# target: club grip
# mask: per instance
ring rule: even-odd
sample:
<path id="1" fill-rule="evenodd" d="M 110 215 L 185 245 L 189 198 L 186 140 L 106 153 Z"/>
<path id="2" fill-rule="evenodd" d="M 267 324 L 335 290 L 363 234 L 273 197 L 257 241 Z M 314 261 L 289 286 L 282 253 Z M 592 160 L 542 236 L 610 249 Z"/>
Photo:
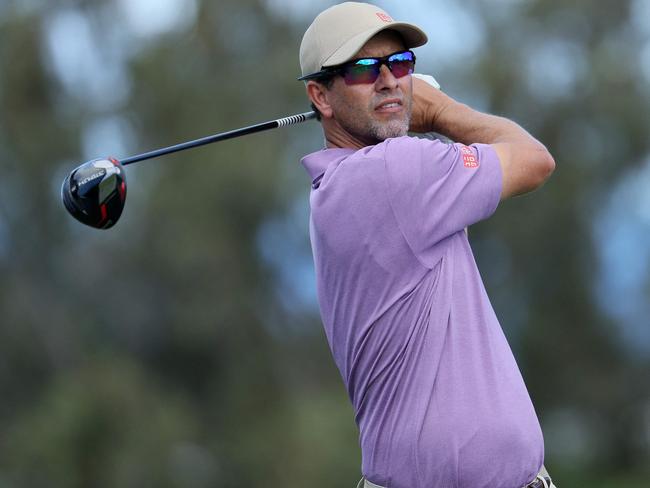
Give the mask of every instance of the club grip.
<path id="1" fill-rule="evenodd" d="M 308 120 L 316 118 L 316 113 L 313 111 L 305 113 L 298 114 L 282 118 L 276 120 L 277 127 L 283 127 L 300 123 L 304 122 Z"/>

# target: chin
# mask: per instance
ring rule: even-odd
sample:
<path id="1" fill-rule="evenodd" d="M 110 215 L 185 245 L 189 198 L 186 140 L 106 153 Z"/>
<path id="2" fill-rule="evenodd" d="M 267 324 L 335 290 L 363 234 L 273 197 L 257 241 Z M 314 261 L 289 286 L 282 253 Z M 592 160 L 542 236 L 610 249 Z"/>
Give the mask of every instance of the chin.
<path id="1" fill-rule="evenodd" d="M 393 121 L 373 124 L 371 131 L 372 136 L 379 141 L 383 141 L 390 138 L 402 137 L 407 135 L 409 126 L 408 123 L 402 120 Z"/>

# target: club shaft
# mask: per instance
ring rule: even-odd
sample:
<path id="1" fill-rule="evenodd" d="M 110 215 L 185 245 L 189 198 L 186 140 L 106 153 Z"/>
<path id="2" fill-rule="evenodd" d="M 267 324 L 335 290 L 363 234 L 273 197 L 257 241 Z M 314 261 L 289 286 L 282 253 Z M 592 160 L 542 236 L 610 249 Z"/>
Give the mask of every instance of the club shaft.
<path id="1" fill-rule="evenodd" d="M 119 161 L 123 166 L 137 162 L 188 149 L 220 141 L 250 134 L 304 122 L 316 117 L 316 113 L 311 111 L 257 124 L 250 126 L 221 133 L 208 136 L 194 140 L 132 156 Z"/>

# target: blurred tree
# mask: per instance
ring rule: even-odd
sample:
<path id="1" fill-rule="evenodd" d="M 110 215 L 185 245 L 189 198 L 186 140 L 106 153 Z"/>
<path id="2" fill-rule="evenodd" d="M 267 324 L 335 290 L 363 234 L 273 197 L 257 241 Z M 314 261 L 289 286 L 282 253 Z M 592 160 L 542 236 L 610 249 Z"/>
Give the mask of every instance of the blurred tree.
<path id="1" fill-rule="evenodd" d="M 295 207 L 306 207 L 307 179 L 296 161 L 322 143 L 319 128 L 313 124 L 217 144 L 128 167 L 129 197 L 121 222 L 109 232 L 97 232 L 69 219 L 58 200 L 60 180 L 82 160 L 120 150 L 129 154 L 307 109 L 297 74 L 297 46 L 307 21 L 292 23 L 281 1 L 239 0 L 152 3 L 148 29 L 138 29 L 127 1 L 95 0 L 53 3 L 0 2 L 0 483 L 0 487 L 175 486 L 352 486 L 359 475 L 359 456 L 352 412 L 321 331 L 316 307 L 306 310 L 263 255 L 288 255 L 287 274 L 300 273 L 299 262 L 308 253 L 307 220 L 292 222 L 300 237 L 262 233 L 269 222 L 296 219 Z M 539 0 L 494 2 L 464 2 L 486 33 L 477 55 L 435 72 L 451 95 L 478 94 L 486 110 L 518 119 L 550 147 L 559 165 L 554 178 L 538 194 L 505 203 L 495 217 L 472 230 L 471 237 L 491 297 L 524 372 L 546 432 L 548 463 L 564 486 L 646 486 L 650 459 L 648 356 L 629 356 L 595 299 L 596 246 L 591 236 L 594 212 L 625 168 L 640 167 L 647 159 L 650 97 L 639 60 L 645 39 L 631 26 L 639 1 L 603 2 Z"/>

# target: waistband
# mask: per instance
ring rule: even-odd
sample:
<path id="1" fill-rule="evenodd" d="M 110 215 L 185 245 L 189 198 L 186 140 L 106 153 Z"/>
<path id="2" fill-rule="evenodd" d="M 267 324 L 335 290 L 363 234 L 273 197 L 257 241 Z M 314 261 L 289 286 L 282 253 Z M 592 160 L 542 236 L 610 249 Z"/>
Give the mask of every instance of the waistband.
<path id="1" fill-rule="evenodd" d="M 534 481 L 521 488 L 556 488 L 551 479 L 547 471 L 543 465 L 541 469 Z M 357 488 L 385 488 L 375 484 L 364 478 L 363 478 L 358 482 Z"/>

